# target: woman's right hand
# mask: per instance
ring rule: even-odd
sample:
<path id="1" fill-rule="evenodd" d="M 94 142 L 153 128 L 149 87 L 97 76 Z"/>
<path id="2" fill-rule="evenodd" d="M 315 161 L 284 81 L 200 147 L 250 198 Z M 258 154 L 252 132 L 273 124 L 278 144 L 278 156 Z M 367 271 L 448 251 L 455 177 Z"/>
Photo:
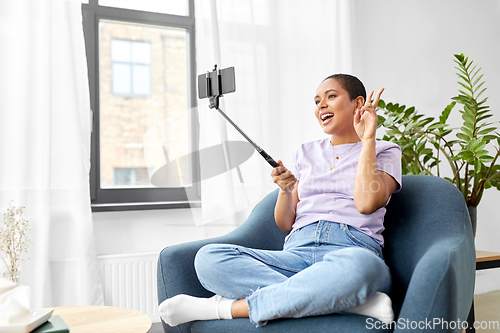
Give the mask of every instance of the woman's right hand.
<path id="1" fill-rule="evenodd" d="M 297 180 L 290 170 L 287 170 L 283 165 L 282 161 L 278 159 L 277 163 L 281 166 L 273 168 L 271 174 L 274 183 L 278 185 L 282 191 L 291 193 Z"/>

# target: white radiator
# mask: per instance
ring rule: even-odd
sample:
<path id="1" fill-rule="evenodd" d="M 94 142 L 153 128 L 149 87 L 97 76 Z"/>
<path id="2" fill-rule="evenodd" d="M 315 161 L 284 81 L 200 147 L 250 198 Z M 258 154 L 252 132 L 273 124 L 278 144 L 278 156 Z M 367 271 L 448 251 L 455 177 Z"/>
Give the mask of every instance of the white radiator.
<path id="1" fill-rule="evenodd" d="M 133 253 L 98 255 L 98 259 L 104 291 L 105 306 L 116 306 L 135 310 L 148 315 L 153 322 L 160 322 L 159 315 L 157 297 L 157 261 L 159 253 L 155 252 L 144 252 L 140 253 Z"/>

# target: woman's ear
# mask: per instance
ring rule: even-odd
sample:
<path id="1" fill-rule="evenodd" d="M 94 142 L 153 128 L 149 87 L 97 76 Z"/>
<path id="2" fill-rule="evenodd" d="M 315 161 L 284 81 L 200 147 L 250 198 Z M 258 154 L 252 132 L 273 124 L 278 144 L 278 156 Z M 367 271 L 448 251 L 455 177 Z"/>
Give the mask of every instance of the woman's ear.
<path id="1" fill-rule="evenodd" d="M 355 110 L 359 109 L 364 105 L 365 101 L 365 100 L 362 96 L 358 96 L 354 101 L 355 105 Z"/>

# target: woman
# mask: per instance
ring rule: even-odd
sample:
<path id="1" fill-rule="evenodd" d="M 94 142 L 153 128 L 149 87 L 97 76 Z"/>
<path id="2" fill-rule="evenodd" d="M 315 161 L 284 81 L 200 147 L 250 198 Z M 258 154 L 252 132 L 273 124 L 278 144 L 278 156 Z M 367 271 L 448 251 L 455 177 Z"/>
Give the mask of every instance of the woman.
<path id="1" fill-rule="evenodd" d="M 356 313 L 374 317 L 387 323 L 394 319 L 389 293 L 391 286 L 390 272 L 383 259 L 383 222 L 385 207 L 393 193 L 401 189 L 401 151 L 398 146 L 388 142 L 375 140 L 377 117 L 375 110 L 384 88 L 380 90 L 372 103 L 373 90 L 367 100 L 364 86 L 356 77 L 344 74 L 328 76 L 318 87 L 314 99 L 316 117 L 324 132 L 331 137 L 303 144 L 295 153 L 289 170 L 279 161 L 280 166 L 273 169 L 271 176 L 280 189 L 275 209 L 275 220 L 281 230 L 290 232 L 286 239 L 283 251 L 267 251 L 226 244 L 211 244 L 200 249 L 194 262 L 198 277 L 203 286 L 217 295 L 211 298 L 197 298 L 186 295 L 178 295 L 163 302 L 160 306 L 160 313 L 163 320 L 172 327 L 193 320 L 227 319 L 246 317 L 258 325 L 265 325 L 267 321 L 279 318 L 301 317 L 343 312 Z"/>

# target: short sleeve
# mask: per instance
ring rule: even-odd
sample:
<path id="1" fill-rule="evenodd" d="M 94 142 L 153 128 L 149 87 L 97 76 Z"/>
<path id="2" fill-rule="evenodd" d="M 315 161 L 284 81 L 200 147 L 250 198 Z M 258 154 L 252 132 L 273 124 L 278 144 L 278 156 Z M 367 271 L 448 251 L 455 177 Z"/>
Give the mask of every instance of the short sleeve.
<path id="1" fill-rule="evenodd" d="M 401 157 L 402 155 L 400 147 L 396 144 L 384 141 L 381 141 L 381 148 L 377 155 L 377 165 L 379 170 L 384 172 L 388 174 L 393 177 L 396 181 L 398 185 L 394 193 L 399 192 L 402 187 L 402 176 Z"/>

